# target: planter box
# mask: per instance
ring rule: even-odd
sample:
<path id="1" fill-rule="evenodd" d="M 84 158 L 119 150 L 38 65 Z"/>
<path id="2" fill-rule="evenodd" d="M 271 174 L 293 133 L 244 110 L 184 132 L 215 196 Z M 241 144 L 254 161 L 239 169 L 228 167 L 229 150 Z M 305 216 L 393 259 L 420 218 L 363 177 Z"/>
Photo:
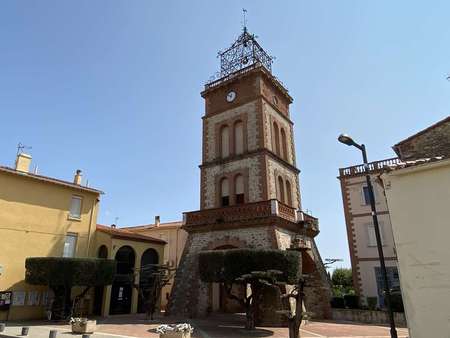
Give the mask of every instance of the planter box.
<path id="1" fill-rule="evenodd" d="M 191 338 L 191 333 L 189 332 L 184 333 L 182 332 L 166 332 L 168 333 L 160 334 L 160 338 Z"/>
<path id="2" fill-rule="evenodd" d="M 96 327 L 96 320 L 88 320 L 88 321 L 84 323 L 82 322 L 78 322 L 72 323 L 72 333 L 84 334 L 85 333 L 92 333 L 95 331 Z"/>

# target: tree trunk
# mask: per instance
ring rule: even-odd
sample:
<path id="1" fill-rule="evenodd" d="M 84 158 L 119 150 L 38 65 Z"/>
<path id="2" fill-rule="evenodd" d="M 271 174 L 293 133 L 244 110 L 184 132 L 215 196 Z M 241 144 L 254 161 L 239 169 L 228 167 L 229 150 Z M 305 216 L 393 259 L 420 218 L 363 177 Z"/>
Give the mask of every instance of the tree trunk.
<path id="1" fill-rule="evenodd" d="M 253 305 L 249 304 L 247 305 L 246 306 L 246 322 L 245 329 L 251 330 L 255 329 L 255 314 Z"/>
<path id="2" fill-rule="evenodd" d="M 294 317 L 293 319 L 290 319 L 288 323 L 289 331 L 289 338 L 299 338 L 300 336 L 299 325 L 296 325 L 296 321 Z"/>

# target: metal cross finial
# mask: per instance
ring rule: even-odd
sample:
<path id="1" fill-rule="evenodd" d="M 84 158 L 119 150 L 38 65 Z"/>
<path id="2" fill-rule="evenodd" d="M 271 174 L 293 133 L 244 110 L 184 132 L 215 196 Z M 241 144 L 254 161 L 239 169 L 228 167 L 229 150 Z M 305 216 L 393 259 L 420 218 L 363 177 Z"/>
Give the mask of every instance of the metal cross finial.
<path id="1" fill-rule="evenodd" d="M 246 23 L 247 25 L 246 15 L 247 11 L 244 7 L 242 10 L 243 14 L 243 31 L 246 31 L 247 30 Z"/>
<path id="2" fill-rule="evenodd" d="M 17 146 L 17 155 L 18 155 L 24 151 L 22 150 L 28 149 L 28 150 L 33 148 L 31 146 L 27 146 L 23 144 L 20 141 Z"/>

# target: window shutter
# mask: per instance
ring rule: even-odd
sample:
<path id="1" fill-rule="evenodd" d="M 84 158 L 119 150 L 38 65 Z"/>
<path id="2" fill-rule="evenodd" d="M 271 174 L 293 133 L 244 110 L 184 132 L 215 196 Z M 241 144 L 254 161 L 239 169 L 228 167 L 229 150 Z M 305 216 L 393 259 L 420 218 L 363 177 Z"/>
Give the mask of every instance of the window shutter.
<path id="1" fill-rule="evenodd" d="M 242 175 L 237 175 L 235 179 L 235 194 L 244 194 L 244 180 Z"/>
<path id="2" fill-rule="evenodd" d="M 368 245 L 371 246 L 376 246 L 376 240 L 375 229 L 373 224 L 368 224 L 368 228 L 367 226 L 368 232 Z"/>

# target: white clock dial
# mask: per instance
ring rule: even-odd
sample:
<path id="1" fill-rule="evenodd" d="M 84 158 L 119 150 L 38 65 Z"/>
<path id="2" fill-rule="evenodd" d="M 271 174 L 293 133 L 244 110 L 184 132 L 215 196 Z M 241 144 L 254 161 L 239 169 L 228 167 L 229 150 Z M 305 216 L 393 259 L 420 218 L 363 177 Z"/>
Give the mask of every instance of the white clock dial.
<path id="1" fill-rule="evenodd" d="M 234 100 L 236 97 L 236 93 L 233 91 L 231 91 L 227 94 L 226 99 L 229 102 L 235 101 Z"/>

